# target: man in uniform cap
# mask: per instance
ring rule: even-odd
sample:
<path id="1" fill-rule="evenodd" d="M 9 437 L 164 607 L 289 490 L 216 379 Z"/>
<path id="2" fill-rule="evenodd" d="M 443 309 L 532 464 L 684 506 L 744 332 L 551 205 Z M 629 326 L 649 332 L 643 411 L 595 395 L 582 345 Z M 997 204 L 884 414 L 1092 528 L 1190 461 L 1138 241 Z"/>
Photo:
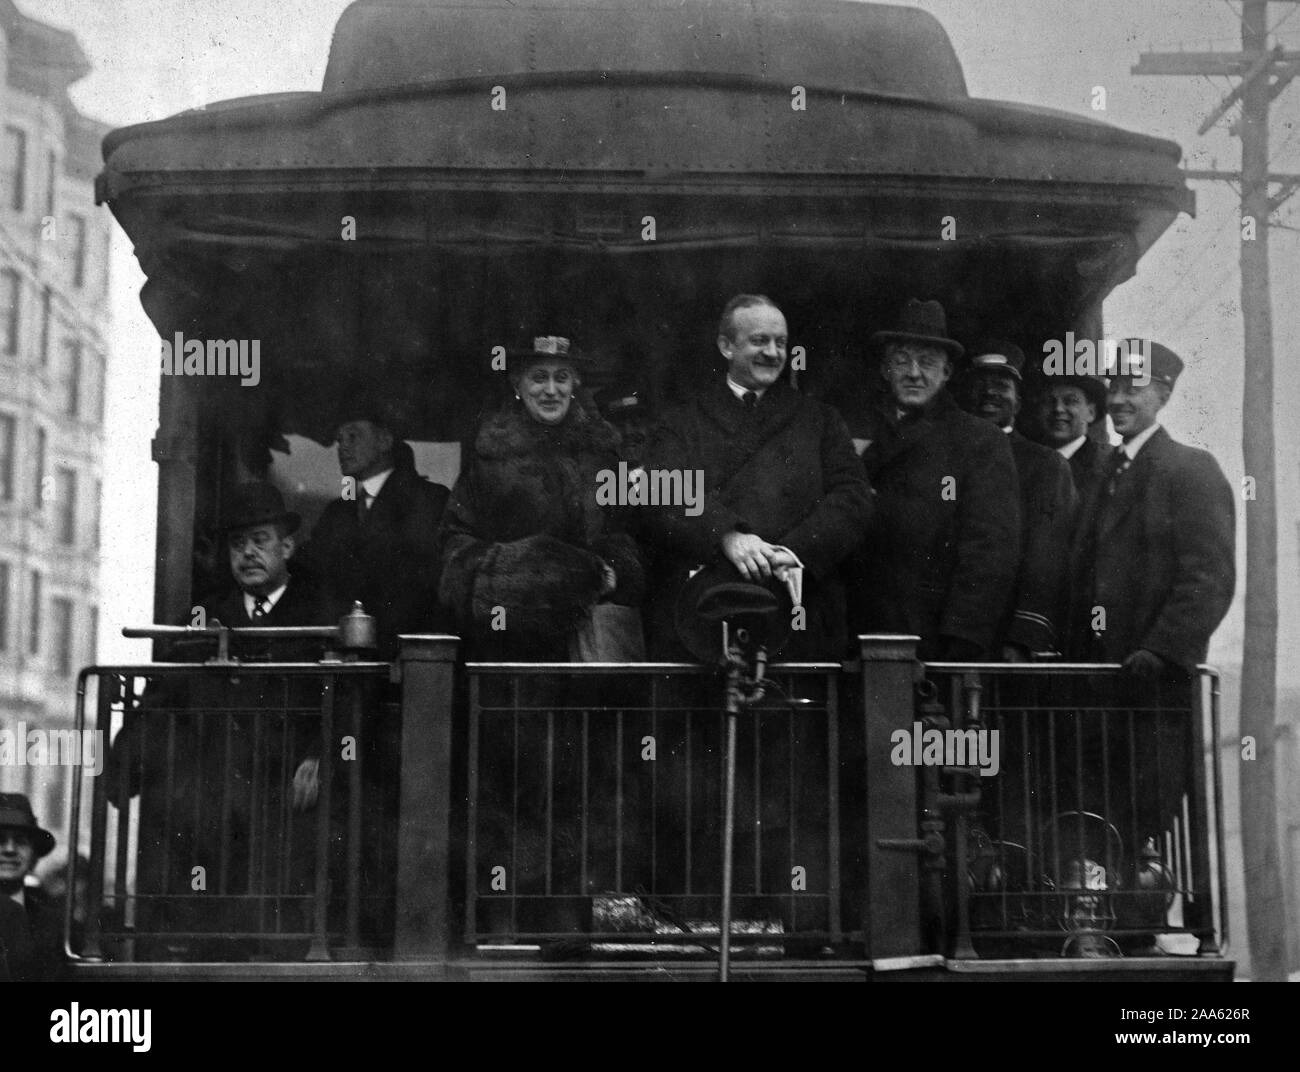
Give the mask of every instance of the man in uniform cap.
<path id="1" fill-rule="evenodd" d="M 437 625 L 438 557 L 436 535 L 449 494 L 447 487 L 429 481 L 416 471 L 412 450 L 400 436 L 401 429 L 390 407 L 371 393 L 349 392 L 338 412 L 336 429 L 338 460 L 343 479 L 341 495 L 326 506 L 303 552 L 304 563 L 340 615 L 356 600 L 376 619 L 380 658 L 395 658 L 398 634 L 433 631 Z"/>
<path id="2" fill-rule="evenodd" d="M 1106 382 L 1099 377 L 1089 376 L 1067 377 L 1048 377 L 1035 401 L 1035 409 L 1042 436 L 1046 443 L 1067 460 L 1080 504 L 1087 499 L 1093 486 L 1108 476 L 1112 447 L 1088 434 L 1090 426 L 1106 411 Z"/>
<path id="3" fill-rule="evenodd" d="M 1059 651 L 1062 638 L 1070 526 L 1077 503 L 1068 463 L 1051 448 L 1032 442 L 1013 427 L 1022 403 L 1024 354 L 1014 343 L 998 340 L 979 349 L 971 359 L 967 380 L 969 410 L 998 427 L 1006 435 L 1015 462 L 1021 519 L 1021 556 L 1010 614 L 999 630 L 999 655 L 1009 661 L 1023 661 L 1030 653 Z"/>
<path id="4" fill-rule="evenodd" d="M 1149 843 L 1159 852 L 1175 849 L 1192 765 L 1202 761 L 1192 690 L 1196 666 L 1206 659 L 1210 637 L 1230 607 L 1235 583 L 1235 524 L 1232 488 L 1210 453 L 1174 441 L 1157 419 L 1170 396 L 1184 363 L 1161 344 L 1151 343 L 1148 362 L 1117 370 L 1108 387 L 1108 412 L 1124 442 L 1116 449 L 1110 475 L 1094 487 L 1081 510 L 1071 555 L 1071 603 L 1067 655 L 1071 660 L 1121 663 L 1121 679 L 1104 683 L 1099 706 L 1129 708 L 1128 727 L 1104 736 L 1095 718 L 1080 722 L 1083 782 L 1072 786 L 1075 764 L 1063 763 L 1059 773 L 1060 799 L 1076 810 L 1100 814 L 1115 825 L 1132 853 Z M 1149 935 L 1120 939 L 1126 951 L 1147 951 L 1152 943 Z M 1109 779 L 1101 760 L 1108 756 Z"/>
<path id="5" fill-rule="evenodd" d="M 1162 427 L 1157 416 L 1168 401 L 1184 363 L 1163 344 L 1150 343 L 1149 368 L 1119 368 L 1108 388 L 1108 413 L 1123 442 L 1116 450 L 1108 479 L 1099 482 L 1083 505 L 1072 554 L 1071 655 L 1077 659 L 1120 662 L 1137 677 L 1156 678 L 1168 672 L 1187 676 L 1206 656 L 1210 637 L 1230 607 L 1235 583 L 1235 524 L 1232 488 L 1209 452 L 1178 443 Z"/>
<path id="6" fill-rule="evenodd" d="M 0 794 L 0 900 L 5 905 L 0 915 L 0 980 L 7 978 L 11 981 L 48 981 L 59 977 L 63 969 L 62 936 L 63 906 L 38 887 L 27 886 L 25 881 L 38 862 L 55 848 L 55 836 L 38 825 L 27 796 L 19 794 Z"/>
<path id="7" fill-rule="evenodd" d="M 889 394 L 875 410 L 862 460 L 877 495 L 877 517 L 856 564 L 851 620 L 855 632 L 895 632 L 920 635 L 920 656 L 925 659 L 977 660 L 990 653 L 1007 605 L 1019 563 L 1020 522 L 1015 465 L 1006 435 L 961 409 L 945 388 L 965 348 L 948 336 L 944 310 L 939 302 L 913 299 L 903 308 L 896 330 L 877 332 L 871 339 Z"/>

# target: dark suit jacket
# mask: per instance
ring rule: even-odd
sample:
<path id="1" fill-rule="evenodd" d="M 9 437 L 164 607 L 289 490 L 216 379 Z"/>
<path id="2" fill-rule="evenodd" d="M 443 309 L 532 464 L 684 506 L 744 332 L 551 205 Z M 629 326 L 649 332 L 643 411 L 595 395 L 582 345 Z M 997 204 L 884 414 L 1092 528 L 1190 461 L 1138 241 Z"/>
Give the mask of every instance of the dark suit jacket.
<path id="1" fill-rule="evenodd" d="M 370 506 L 363 524 L 356 501 L 337 499 L 327 505 L 301 555 L 300 568 L 309 572 L 339 616 L 358 599 L 376 620 L 381 658 L 394 657 L 399 633 L 427 632 L 439 627 L 441 620 L 437 610 L 439 560 L 437 533 L 449 493 L 446 487 L 428 481 L 415 470 L 412 462 L 401 459 Z"/>
<path id="2" fill-rule="evenodd" d="M 1068 462 L 1071 474 L 1077 494 L 1077 505 L 1082 507 L 1098 483 L 1108 479 L 1112 464 L 1113 448 L 1108 444 L 1104 444 L 1089 436 Z"/>
<path id="3" fill-rule="evenodd" d="M 877 495 L 877 516 L 855 568 L 851 620 L 856 632 L 904 632 L 921 636 L 921 658 L 937 658 L 942 636 L 954 637 L 989 651 L 1010 602 L 1019 562 L 1020 516 L 1017 476 L 1007 436 L 989 422 L 965 413 L 944 390 L 924 415 L 898 423 L 892 407 L 875 411 L 869 443 L 861 459 Z"/>
<path id="4" fill-rule="evenodd" d="M 770 388 L 752 412 L 746 409 L 719 376 L 698 399 L 665 415 L 647 450 L 646 469 L 704 470 L 703 513 L 688 517 L 680 506 L 644 510 L 645 535 L 658 551 L 658 583 L 652 585 L 651 644 L 662 658 L 687 658 L 675 635 L 673 607 L 690 568 L 722 561 L 720 539 L 731 530 L 752 533 L 769 542 L 789 547 L 805 565 L 803 596 L 806 613 L 805 630 L 795 631 L 780 657 L 785 660 L 840 659 L 847 646 L 842 564 L 862 538 L 871 518 L 871 493 L 841 416 L 829 406 L 799 393 L 783 381 Z"/>
<path id="5" fill-rule="evenodd" d="M 1078 503 L 1068 463 L 1054 450 L 1029 440 L 1014 430 L 1008 436 L 1017 471 L 1020 499 L 1022 551 L 1011 615 L 1003 631 L 1003 642 L 1021 645 L 1031 651 L 1057 651 L 1063 642 L 1070 534 Z"/>
<path id="6" fill-rule="evenodd" d="M 1210 637 L 1230 607 L 1235 585 L 1235 521 L 1232 489 L 1214 458 L 1204 451 L 1175 442 L 1162 427 L 1148 440 L 1128 470 L 1116 480 L 1114 495 L 1109 493 L 1110 479 L 1100 481 L 1083 507 L 1071 557 L 1070 657 L 1083 660 L 1121 661 L 1137 649 L 1146 649 L 1189 671 L 1205 659 Z M 1096 607 L 1105 611 L 1105 629 L 1098 636 L 1093 634 L 1092 621 Z"/>
<path id="7" fill-rule="evenodd" d="M 63 925 L 64 903 L 51 897 L 41 889 L 29 887 L 24 892 L 25 907 L 19 906 L 6 895 L 0 895 L 0 981 L 29 982 L 56 981 L 64 977 L 67 963 L 63 950 Z"/>

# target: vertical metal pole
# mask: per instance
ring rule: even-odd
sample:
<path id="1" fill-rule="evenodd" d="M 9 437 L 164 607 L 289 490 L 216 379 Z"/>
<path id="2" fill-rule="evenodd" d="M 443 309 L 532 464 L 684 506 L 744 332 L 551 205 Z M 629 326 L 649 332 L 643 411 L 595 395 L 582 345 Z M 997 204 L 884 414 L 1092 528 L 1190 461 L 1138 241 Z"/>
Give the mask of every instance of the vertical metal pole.
<path id="1" fill-rule="evenodd" d="M 364 805 L 377 809 L 382 808 L 382 789 L 376 794 L 381 798 L 369 802 L 363 801 L 363 758 L 365 751 L 362 721 L 363 715 L 363 679 L 354 677 L 348 683 L 351 694 L 351 731 L 356 750 L 353 760 L 349 763 L 348 810 L 348 840 L 346 852 L 347 868 L 346 942 L 349 950 L 359 951 L 361 946 L 360 929 L 361 873 L 362 869 L 362 810 Z M 380 733 L 378 711 L 372 721 L 376 735 Z M 382 702 L 376 695 L 376 703 Z"/>
<path id="2" fill-rule="evenodd" d="M 321 751 L 318 775 L 319 787 L 316 815 L 316 850 L 314 904 L 314 935 L 306 960 L 311 961 L 329 961 L 328 936 L 329 859 L 330 852 L 333 737 L 333 716 L 335 701 L 335 679 L 331 676 L 325 679 L 322 692 Z"/>
<path id="3" fill-rule="evenodd" d="M 734 842 L 736 750 L 737 715 L 732 706 L 732 699 L 737 693 L 736 681 L 739 672 L 734 666 L 729 672 L 727 693 L 728 697 L 723 846 L 723 870 L 722 909 L 720 927 L 720 951 L 719 982 L 729 982 L 730 941 L 731 931 L 732 864 Z"/>

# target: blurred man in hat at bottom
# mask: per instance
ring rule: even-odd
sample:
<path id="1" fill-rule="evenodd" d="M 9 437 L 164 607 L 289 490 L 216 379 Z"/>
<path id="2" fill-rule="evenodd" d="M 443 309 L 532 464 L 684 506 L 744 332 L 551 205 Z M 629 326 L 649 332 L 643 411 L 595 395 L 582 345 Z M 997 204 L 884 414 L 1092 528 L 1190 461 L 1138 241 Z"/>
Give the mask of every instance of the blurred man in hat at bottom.
<path id="1" fill-rule="evenodd" d="M 0 917 L 0 979 L 15 981 L 50 981 L 62 975 L 65 962 L 62 950 L 63 905 L 38 887 L 27 887 L 25 881 L 38 860 L 49 854 L 55 846 L 55 837 L 38 824 L 27 797 L 20 794 L 0 794 L 0 901 L 5 902 Z"/>
<path id="2" fill-rule="evenodd" d="M 220 674 L 152 680 L 138 708 L 129 710 L 106 767 L 110 799 L 122 809 L 136 793 L 141 796 L 137 893 L 142 895 L 138 927 L 143 932 L 214 932 L 261 929 L 256 902 L 236 900 L 251 895 L 272 899 L 260 906 L 286 930 L 308 929 L 301 903 L 278 899 L 307 895 L 314 845 L 313 822 L 299 819 L 286 829 L 281 819 L 290 800 L 298 811 L 315 804 L 320 747 L 318 723 L 294 712 L 320 706 L 320 686 L 311 680 L 249 673 L 234 677 Z M 288 510 L 277 487 L 256 480 L 237 487 L 226 506 L 220 532 L 236 589 L 202 606 L 204 622 L 235 628 L 336 625 L 336 620 L 308 584 L 289 572 L 300 515 Z M 230 655 L 247 663 L 317 661 L 322 649 L 321 640 L 233 638 Z M 159 956 L 247 957 L 254 949 L 247 943 L 163 939 Z M 193 657 L 201 660 L 213 654 L 210 639 Z"/>

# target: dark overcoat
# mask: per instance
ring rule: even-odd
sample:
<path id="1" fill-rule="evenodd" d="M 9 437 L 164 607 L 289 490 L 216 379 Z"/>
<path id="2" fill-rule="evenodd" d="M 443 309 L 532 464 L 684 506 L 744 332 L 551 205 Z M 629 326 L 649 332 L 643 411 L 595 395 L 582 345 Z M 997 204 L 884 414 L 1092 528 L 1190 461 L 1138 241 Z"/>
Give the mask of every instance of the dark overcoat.
<path id="1" fill-rule="evenodd" d="M 894 632 L 921 636 L 921 658 L 938 658 L 944 636 L 960 639 L 987 653 L 1010 602 L 1019 564 L 1020 527 L 1018 482 L 1007 436 L 991 423 L 962 411 L 945 389 L 923 414 L 900 421 L 891 408 L 877 410 L 862 460 L 877 495 L 877 519 L 854 566 L 852 621 L 857 632 Z"/>
<path id="2" fill-rule="evenodd" d="M 1138 649 L 1146 649 L 1189 672 L 1206 659 L 1210 637 L 1231 605 L 1235 584 L 1235 520 L 1232 488 L 1215 459 L 1208 452 L 1178 443 L 1162 427 L 1151 436 L 1127 470 L 1114 481 L 1113 495 L 1109 478 L 1098 483 L 1082 509 L 1071 556 L 1071 612 L 1067 655 L 1077 660 L 1119 662 Z M 1094 631 L 1098 610 L 1104 611 L 1104 630 Z"/>
<path id="3" fill-rule="evenodd" d="M 1014 430 L 1008 436 L 1016 468 L 1020 497 L 1022 551 L 1011 614 L 1002 633 L 1002 642 L 1020 645 L 1032 652 L 1058 651 L 1063 642 L 1065 609 L 1067 600 L 1068 557 L 1072 524 L 1077 510 L 1077 498 L 1069 466 L 1056 450 L 1033 442 Z"/>
<path id="4" fill-rule="evenodd" d="M 638 608 L 644 593 L 644 572 L 635 541 L 622 530 L 617 512 L 596 502 L 602 473 L 618 471 L 618 433 L 585 401 L 575 396 L 564 422 L 551 426 L 532 419 L 517 400 L 488 418 L 479 430 L 472 453 L 453 490 L 443 519 L 441 599 L 466 639 L 471 657 L 488 660 L 569 661 L 569 637 L 602 595 L 602 561 L 614 569 L 618 587 L 604 598 L 615 603 Z"/>
<path id="5" fill-rule="evenodd" d="M 118 808 L 126 807 L 132 795 L 141 797 L 136 892 L 161 900 L 142 902 L 140 929 L 214 931 L 249 929 L 253 906 L 230 903 L 199 905 L 172 897 L 191 894 L 192 867 L 203 866 L 209 892 L 246 893 L 301 892 L 310 876 L 309 863 L 313 849 L 312 818 L 298 818 L 291 831 L 282 827 L 289 787 L 298 763 L 321 750 L 319 722 L 299 712 L 320 707 L 320 680 L 303 678 L 234 673 L 190 679 L 163 677 L 149 685 L 138 708 L 128 710 L 105 767 L 109 796 Z M 309 583 L 292 576 L 283 594 L 264 618 L 254 624 L 245 611 L 242 592 L 235 590 L 203 606 L 206 618 L 231 627 L 333 625 L 332 612 Z M 232 638 L 231 654 L 243 661 L 316 661 L 324 645 L 319 640 L 275 641 Z M 187 648 L 179 656 L 197 661 L 214 653 L 213 641 Z M 289 889 L 282 886 L 279 876 L 288 873 Z M 282 870 L 282 851 L 288 855 L 289 867 Z"/>
<path id="6" fill-rule="evenodd" d="M 335 499 L 327 505 L 301 554 L 300 568 L 309 572 L 337 615 L 347 612 L 353 601 L 361 601 L 366 611 L 375 617 L 381 658 L 395 657 L 398 634 L 428 632 L 441 627 L 437 606 L 439 560 L 436 536 L 449 491 L 446 487 L 429 481 L 416 471 L 409 447 L 401 443 L 396 453 L 396 466 L 362 518 L 356 500 Z"/>
<path id="7" fill-rule="evenodd" d="M 681 505 L 643 510 L 644 534 L 657 553 L 651 620 L 651 651 L 660 658 L 691 660 L 675 635 L 674 610 L 678 593 L 693 568 L 723 561 L 719 541 L 729 532 L 751 533 L 794 552 L 804 564 L 803 595 L 806 628 L 794 631 L 780 658 L 785 661 L 838 660 L 846 650 L 846 615 L 842 565 L 863 537 L 872 515 L 871 492 L 842 418 L 832 407 L 797 392 L 783 380 L 772 386 L 752 410 L 743 406 L 720 376 L 694 401 L 665 415 L 647 450 L 647 469 L 703 471 L 702 513 L 690 517 Z"/>
<path id="8" fill-rule="evenodd" d="M 1077 505 L 1080 509 L 1090 496 L 1097 484 L 1109 478 L 1114 447 L 1088 436 L 1080 447 L 1068 460 L 1069 467 L 1077 494 Z"/>

